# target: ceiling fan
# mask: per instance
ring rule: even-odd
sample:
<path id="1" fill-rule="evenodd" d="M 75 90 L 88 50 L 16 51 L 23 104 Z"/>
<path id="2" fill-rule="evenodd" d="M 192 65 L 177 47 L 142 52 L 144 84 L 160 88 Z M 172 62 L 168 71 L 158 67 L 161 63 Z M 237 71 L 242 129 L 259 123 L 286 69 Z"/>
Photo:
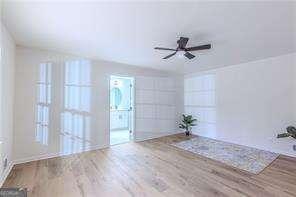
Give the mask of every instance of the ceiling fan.
<path id="1" fill-rule="evenodd" d="M 177 54 L 177 52 L 182 51 L 186 52 L 183 55 L 189 59 L 193 59 L 195 56 L 192 54 L 188 52 L 193 51 L 194 51 L 210 49 L 211 48 L 211 44 L 202 45 L 193 47 L 190 47 L 186 48 L 187 43 L 189 39 L 189 38 L 184 37 L 180 37 L 180 38 L 177 42 L 178 45 L 176 49 L 164 48 L 160 47 L 156 47 L 153 49 L 160 50 L 164 50 L 173 51 L 175 52 L 171 54 L 163 58 L 163 59 L 167 59 Z"/>

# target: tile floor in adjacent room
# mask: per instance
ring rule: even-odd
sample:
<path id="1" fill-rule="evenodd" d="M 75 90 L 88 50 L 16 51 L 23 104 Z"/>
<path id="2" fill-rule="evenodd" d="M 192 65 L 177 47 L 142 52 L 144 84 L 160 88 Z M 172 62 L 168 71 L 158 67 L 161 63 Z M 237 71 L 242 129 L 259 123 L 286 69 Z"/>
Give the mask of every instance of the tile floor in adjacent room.
<path id="1" fill-rule="evenodd" d="M 130 141 L 132 137 L 129 130 L 117 130 L 113 131 L 110 131 L 110 145 L 114 145 L 128 142 Z"/>

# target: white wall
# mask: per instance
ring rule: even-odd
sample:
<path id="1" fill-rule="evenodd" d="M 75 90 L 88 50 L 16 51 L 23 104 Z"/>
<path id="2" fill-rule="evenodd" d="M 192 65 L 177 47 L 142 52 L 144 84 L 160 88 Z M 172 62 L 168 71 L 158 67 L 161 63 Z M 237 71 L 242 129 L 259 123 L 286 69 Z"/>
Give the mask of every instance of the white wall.
<path id="1" fill-rule="evenodd" d="M 199 119 L 199 125 L 194 128 L 194 133 L 200 135 L 231 142 L 276 152 L 293 156 L 296 156 L 296 152 L 292 150 L 292 145 L 296 144 L 295 140 L 290 138 L 280 139 L 276 138 L 277 133 L 285 131 L 285 127 L 289 125 L 296 125 L 296 119 L 295 113 L 296 105 L 296 54 L 289 54 L 287 55 L 226 67 L 219 69 L 187 75 L 185 77 L 185 93 L 184 91 L 185 100 L 184 104 L 185 112 L 192 114 Z"/>
<path id="2" fill-rule="evenodd" d="M 293 96 L 294 100 L 294 109 L 293 107 L 294 115 L 294 119 L 296 123 L 296 80 L 294 80 L 294 92 L 293 90 L 294 94 L 294 98 Z M 296 76 L 296 66 L 294 66 L 294 71 L 293 74 L 294 72 L 293 76 Z M 295 56 L 293 61 L 295 62 L 292 64 L 296 65 L 296 59 Z M 296 17 L 296 13 L 295 11 L 295 15 Z M 296 35 L 295 36 L 296 38 Z"/>
<path id="3" fill-rule="evenodd" d="M 83 146 L 78 145 L 73 149 L 64 150 L 63 143 L 65 136 L 61 135 L 61 115 L 64 111 L 63 102 L 63 62 L 68 59 L 73 59 L 78 58 L 62 54 L 47 51 L 37 50 L 20 47 L 16 51 L 16 90 L 15 117 L 14 154 L 16 162 L 26 161 L 32 159 L 44 158 L 50 156 L 55 156 L 59 154 L 66 154 L 83 150 L 105 147 L 109 145 L 109 82 L 108 80 L 110 75 L 130 76 L 136 78 L 136 85 L 138 77 L 157 77 L 160 81 L 162 76 L 166 79 L 176 76 L 166 72 L 130 66 L 115 63 L 100 61 L 91 61 L 91 79 L 90 86 L 91 90 L 90 103 L 90 112 L 83 112 L 85 119 L 89 122 L 86 131 L 87 139 L 82 139 Z M 52 101 L 50 110 L 48 144 L 43 144 L 36 141 L 35 130 L 36 132 L 36 113 L 38 67 L 41 62 L 53 62 L 52 73 Z M 139 141 L 147 138 L 137 134 L 139 125 L 136 121 L 135 133 Z M 176 130 L 171 125 L 167 125 L 166 133 L 174 133 Z M 143 88 L 137 86 L 136 93 Z M 179 107 L 184 105 L 181 103 L 176 103 Z M 74 140 L 70 143 L 81 143 Z M 176 100 L 180 102 L 181 98 Z"/>
<path id="4" fill-rule="evenodd" d="M 176 106 L 177 104 L 177 94 L 175 81 L 173 78 L 147 77 L 136 77 L 136 97 L 135 101 L 136 105 L 136 140 L 140 140 L 157 137 L 168 135 L 177 132 L 177 126 L 176 121 L 178 121 L 178 115 Z"/>
<path id="5" fill-rule="evenodd" d="M 12 153 L 13 131 L 13 114 L 14 92 L 14 69 L 15 49 L 15 45 L 13 40 L 9 33 L 1 22 L 1 33 L 0 46 L 1 50 L 0 85 L 0 109 L 1 107 L 0 114 L 0 187 L 8 173 L 11 166 L 12 158 Z M 3 164 L 5 158 L 9 159 L 8 160 L 8 165 L 4 170 L 3 168 L 4 162 Z"/>

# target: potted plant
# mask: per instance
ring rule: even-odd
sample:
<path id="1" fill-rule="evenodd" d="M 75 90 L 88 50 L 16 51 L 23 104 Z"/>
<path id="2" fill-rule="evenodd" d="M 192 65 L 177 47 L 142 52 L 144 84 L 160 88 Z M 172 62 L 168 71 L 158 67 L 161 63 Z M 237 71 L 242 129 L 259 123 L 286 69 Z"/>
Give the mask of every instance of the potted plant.
<path id="1" fill-rule="evenodd" d="M 191 132 L 192 126 L 196 126 L 197 125 L 193 123 L 197 121 L 197 119 L 194 119 L 192 115 L 188 115 L 182 114 L 182 123 L 179 124 L 179 128 L 184 129 L 185 131 L 186 136 L 189 136 Z"/>

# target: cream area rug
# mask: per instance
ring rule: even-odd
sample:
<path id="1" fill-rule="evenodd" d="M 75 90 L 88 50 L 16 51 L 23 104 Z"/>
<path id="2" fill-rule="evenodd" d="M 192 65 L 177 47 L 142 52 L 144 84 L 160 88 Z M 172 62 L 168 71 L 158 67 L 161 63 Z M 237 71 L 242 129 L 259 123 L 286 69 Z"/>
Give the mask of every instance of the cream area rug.
<path id="1" fill-rule="evenodd" d="M 172 144 L 173 146 L 204 156 L 214 160 L 216 160 L 239 169 L 247 171 L 251 173 L 257 174 L 259 173 L 276 159 L 280 155 L 275 153 L 274 153 L 249 147 L 230 143 L 221 141 L 199 136 L 191 138 L 192 139 Z"/>

